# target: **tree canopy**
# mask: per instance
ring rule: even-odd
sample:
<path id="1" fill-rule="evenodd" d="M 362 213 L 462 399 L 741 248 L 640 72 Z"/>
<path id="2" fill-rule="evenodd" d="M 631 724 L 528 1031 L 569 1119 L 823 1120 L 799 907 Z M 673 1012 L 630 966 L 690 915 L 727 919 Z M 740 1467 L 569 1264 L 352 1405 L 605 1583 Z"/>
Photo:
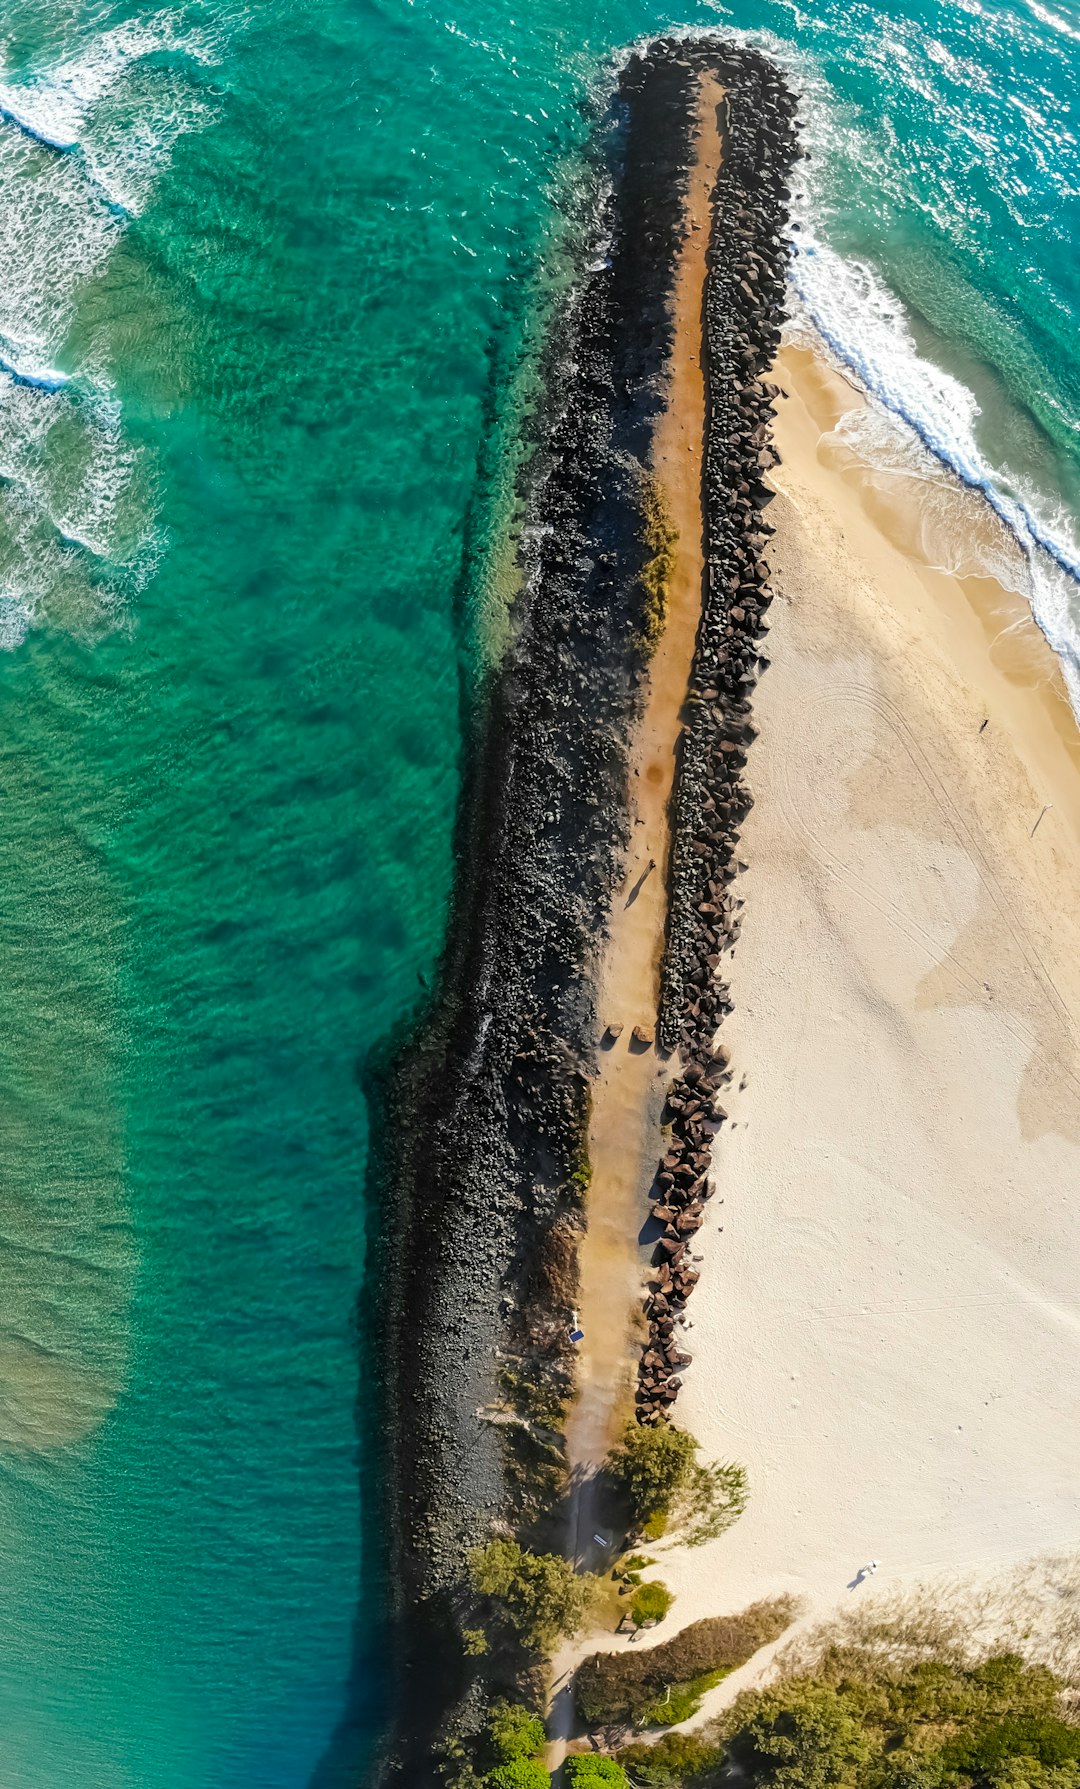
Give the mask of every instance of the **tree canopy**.
<path id="1" fill-rule="evenodd" d="M 532 1554 L 510 1539 L 495 1539 L 469 1553 L 470 1579 L 474 1590 L 493 1604 L 497 1613 L 507 1622 L 524 1648 L 542 1655 L 552 1652 L 560 1639 L 579 1631 L 593 1582 L 589 1577 L 576 1574 L 570 1562 L 555 1554 Z"/>

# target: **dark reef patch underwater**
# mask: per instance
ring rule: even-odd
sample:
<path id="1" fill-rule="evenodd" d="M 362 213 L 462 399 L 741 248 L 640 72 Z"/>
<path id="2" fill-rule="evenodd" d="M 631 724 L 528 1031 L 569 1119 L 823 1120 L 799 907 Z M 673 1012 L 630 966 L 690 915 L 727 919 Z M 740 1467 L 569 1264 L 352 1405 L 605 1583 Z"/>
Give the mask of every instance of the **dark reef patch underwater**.
<path id="1" fill-rule="evenodd" d="M 0 1754 L 6 1789 L 301 1789 L 362 1781 L 384 1714 L 382 1587 L 370 1374 L 355 1331 L 365 1266 L 368 1060 L 414 1013 L 442 949 L 466 719 L 508 578 L 500 544 L 515 504 L 511 463 L 541 319 L 586 224 L 583 152 L 626 44 L 674 26 L 770 31 L 814 101 L 812 233 L 852 334 L 845 346 L 903 409 L 927 389 L 915 353 L 941 367 L 925 428 L 941 452 L 990 468 L 1006 498 L 1022 496 L 1069 557 L 1078 485 L 1078 146 L 1066 123 L 1080 84 L 1080 28 L 1061 5 L 929 3 L 897 13 L 831 0 L 808 14 L 786 0 L 662 9 L 607 0 L 575 10 L 398 0 L 164 7 L 9 0 L 0 23 L 0 911 L 5 949 L 0 991 Z M 1071 638 L 1071 587 L 1038 567 L 1044 624 L 1064 650 Z"/>

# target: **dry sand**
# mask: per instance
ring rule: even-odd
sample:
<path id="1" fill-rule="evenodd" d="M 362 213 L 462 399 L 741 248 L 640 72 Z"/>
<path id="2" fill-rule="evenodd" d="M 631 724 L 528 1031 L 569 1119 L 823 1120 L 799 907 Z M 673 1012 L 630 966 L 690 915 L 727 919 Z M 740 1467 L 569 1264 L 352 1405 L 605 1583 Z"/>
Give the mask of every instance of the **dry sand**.
<path id="1" fill-rule="evenodd" d="M 816 1616 L 883 1588 L 941 1574 L 989 1575 L 1042 1551 L 1080 1548 L 1080 1055 L 1080 741 L 1055 662 L 1019 600 L 988 578 L 961 578 L 927 566 L 922 491 L 913 479 L 870 473 L 832 432 L 859 396 L 804 349 L 782 355 L 773 523 L 774 602 L 748 775 L 755 802 L 743 832 L 745 924 L 726 967 L 736 1008 L 723 1029 L 736 1069 L 715 1161 L 719 1198 L 710 1204 L 687 1344 L 695 1357 L 676 1413 L 711 1457 L 740 1459 L 750 1472 L 750 1508 L 730 1533 L 702 1549 L 663 1548 L 662 1573 L 678 1597 L 666 1629 L 782 1591 L 797 1592 Z M 955 491 L 956 518 L 975 532 L 994 526 L 977 498 Z M 751 1666 L 707 1697 L 700 1722 L 755 1671 Z M 850 1587 L 869 1558 L 881 1560 L 877 1578 Z"/>

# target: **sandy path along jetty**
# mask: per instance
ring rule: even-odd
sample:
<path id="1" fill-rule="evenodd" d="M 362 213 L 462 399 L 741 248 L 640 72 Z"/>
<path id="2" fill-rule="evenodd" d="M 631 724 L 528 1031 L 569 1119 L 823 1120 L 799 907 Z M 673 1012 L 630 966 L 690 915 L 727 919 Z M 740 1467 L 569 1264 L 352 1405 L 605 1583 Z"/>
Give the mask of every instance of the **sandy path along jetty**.
<path id="1" fill-rule="evenodd" d="M 663 629 L 650 662 L 647 697 L 630 744 L 630 829 L 625 878 L 615 897 L 599 978 L 598 1020 L 606 1030 L 592 1087 L 588 1149 L 591 1177 L 586 1202 L 587 1231 L 579 1252 L 578 1322 L 585 1335 L 579 1351 L 576 1400 L 567 1425 L 567 1461 L 579 1484 L 571 1506 L 573 1555 L 583 1566 L 596 1566 L 604 1552 L 594 1541 L 593 1477 L 632 1410 L 635 1368 L 632 1339 L 640 1326 L 640 1296 L 649 1250 L 639 1240 L 656 1165 L 663 1094 L 673 1071 L 653 1046 L 666 918 L 670 847 L 669 813 L 679 737 L 701 607 L 703 569 L 701 483 L 706 394 L 701 362 L 703 301 L 711 200 L 722 149 L 718 115 L 724 94 L 716 75 L 706 71 L 698 82 L 695 159 L 688 184 L 673 303 L 675 331 L 666 385 L 666 402 L 656 426 L 652 466 L 667 521 L 676 534 Z"/>

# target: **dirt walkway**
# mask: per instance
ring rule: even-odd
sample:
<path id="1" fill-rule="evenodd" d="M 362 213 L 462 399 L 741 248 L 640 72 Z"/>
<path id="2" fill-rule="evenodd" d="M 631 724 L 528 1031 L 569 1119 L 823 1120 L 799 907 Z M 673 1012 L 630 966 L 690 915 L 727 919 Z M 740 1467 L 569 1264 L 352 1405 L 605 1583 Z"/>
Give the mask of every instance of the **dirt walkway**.
<path id="1" fill-rule="evenodd" d="M 722 154 L 717 112 L 724 94 L 714 76 L 702 79 L 698 118 L 698 157 L 688 185 L 686 230 L 675 285 L 675 334 L 667 408 L 657 426 L 653 464 L 670 521 L 678 535 L 668 595 L 667 622 L 651 663 L 648 698 L 631 750 L 631 845 L 624 887 L 615 897 L 609 939 L 600 979 L 599 1024 L 623 1027 L 615 1043 L 600 1049 L 589 1136 L 588 1230 L 580 1254 L 579 1324 L 585 1335 L 580 1351 L 577 1399 L 566 1430 L 573 1486 L 568 1550 L 583 1569 L 604 1569 L 605 1549 L 596 1541 L 595 1474 L 631 1411 L 637 1354 L 633 1346 L 647 1252 L 638 1241 L 660 1145 L 660 1113 L 672 1067 L 650 1047 L 638 1048 L 631 1039 L 635 1024 L 653 1033 L 657 1013 L 669 856 L 669 812 L 677 745 L 700 613 L 703 575 L 701 487 L 706 392 L 701 364 L 702 306 L 712 194 Z M 581 1655 L 580 1643 L 564 1649 L 554 1662 L 549 1768 L 559 1764 L 572 1722 L 570 1676 Z"/>
<path id="2" fill-rule="evenodd" d="M 583 1482 L 605 1456 L 631 1405 L 635 1361 L 631 1343 L 645 1254 L 637 1242 L 658 1150 L 660 1109 L 670 1070 L 651 1047 L 635 1046 L 631 1033 L 637 1025 L 652 1033 L 656 1018 L 665 917 L 669 840 L 668 817 L 677 742 L 700 612 L 702 583 L 701 471 L 705 397 L 700 357 L 702 300 L 711 193 L 719 166 L 720 142 L 716 111 L 723 92 L 712 76 L 704 78 L 699 111 L 698 159 L 690 180 L 686 233 L 675 288 L 676 325 L 669 404 L 657 428 L 654 467 L 677 539 L 676 562 L 669 587 L 667 622 L 651 664 L 648 698 L 631 754 L 632 836 L 625 886 L 616 896 L 600 984 L 599 1023 L 623 1028 L 614 1044 L 600 1050 L 589 1137 L 588 1230 L 581 1253 L 579 1394 L 567 1428 L 570 1466 Z M 594 1564 L 603 1551 L 592 1542 L 589 1496 L 578 1495 L 574 1550 L 581 1564 Z"/>

